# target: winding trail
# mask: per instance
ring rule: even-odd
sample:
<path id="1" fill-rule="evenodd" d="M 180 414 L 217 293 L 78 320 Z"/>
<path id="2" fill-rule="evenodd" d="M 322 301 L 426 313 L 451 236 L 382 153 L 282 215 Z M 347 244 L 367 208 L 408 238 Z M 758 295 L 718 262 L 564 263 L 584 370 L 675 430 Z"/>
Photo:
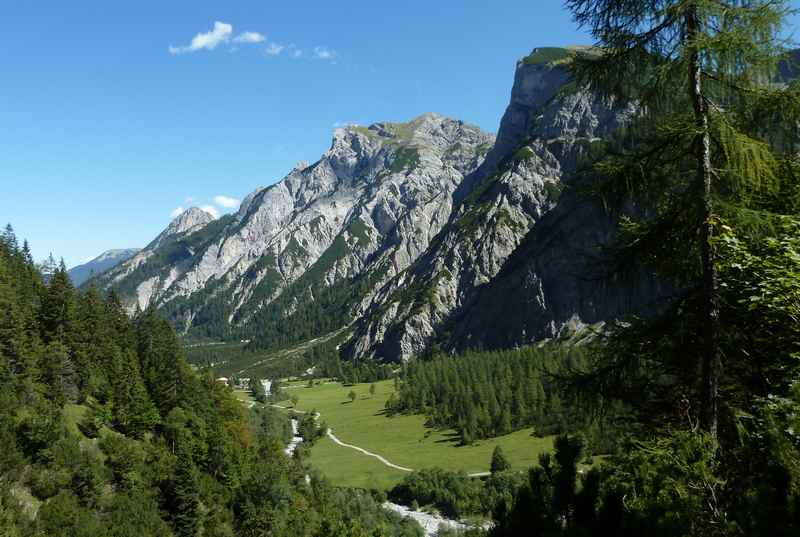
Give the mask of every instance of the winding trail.
<path id="1" fill-rule="evenodd" d="M 376 454 L 357 446 L 345 443 L 336 437 L 330 428 L 328 428 L 327 435 L 334 443 L 344 447 L 350 448 L 377 459 L 385 465 L 391 468 L 406 472 L 413 472 L 413 469 L 397 465 L 389 461 L 380 455 Z"/>
<path id="2" fill-rule="evenodd" d="M 337 445 L 355 450 L 367 456 L 375 458 L 388 467 L 405 472 L 415 472 L 413 468 L 404 467 L 393 463 L 384 457 L 358 446 L 344 442 L 337 437 L 333 432 L 332 428 L 328 427 L 327 432 L 327 436 Z M 485 477 L 492 474 L 488 471 L 469 473 L 466 476 L 473 478 Z M 297 413 L 302 414 L 308 413 L 306 411 L 291 409 L 288 407 L 276 404 L 270 406 L 287 410 L 291 410 Z M 320 416 L 319 411 L 313 416 L 318 420 Z"/>

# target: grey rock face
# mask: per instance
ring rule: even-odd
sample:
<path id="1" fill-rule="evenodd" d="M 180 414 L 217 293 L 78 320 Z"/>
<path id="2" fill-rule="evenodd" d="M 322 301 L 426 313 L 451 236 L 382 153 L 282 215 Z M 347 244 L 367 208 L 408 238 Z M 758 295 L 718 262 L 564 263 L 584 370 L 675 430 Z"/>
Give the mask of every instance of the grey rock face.
<path id="1" fill-rule="evenodd" d="M 199 229 L 214 220 L 213 216 L 205 211 L 196 207 L 191 207 L 175 217 L 164 231 L 155 238 L 144 250 L 154 250 L 167 241 L 176 236 L 189 233 Z"/>
<path id="2" fill-rule="evenodd" d="M 461 202 L 445 228 L 419 260 L 376 293 L 355 326 L 354 334 L 345 351 L 352 356 L 396 360 L 407 359 L 424 351 L 434 342 L 450 348 L 509 346 L 552 336 L 568 323 L 593 322 L 619 315 L 629 303 L 621 291 L 582 281 L 586 250 L 608 240 L 615 227 L 602 212 L 569 191 L 577 163 L 592 143 L 614 131 L 635 113 L 635 108 L 605 100 L 585 89 L 572 87 L 567 67 L 519 62 L 510 103 L 504 115 L 495 145 L 480 168 L 466 178 L 457 195 Z"/>
<path id="3" fill-rule="evenodd" d="M 224 322 L 236 327 L 248 324 L 257 312 L 281 295 L 290 284 L 307 273 L 328 285 L 368 273 L 376 286 L 408 267 L 428 246 L 430 241 L 448 220 L 453 206 L 453 193 L 463 179 L 480 165 L 494 138 L 472 126 L 434 114 L 427 114 L 403 124 L 378 123 L 369 127 L 349 127 L 335 131 L 330 149 L 315 164 L 301 163 L 284 178 L 269 187 L 258 189 L 244 199 L 238 212 L 213 222 L 195 212 L 179 216 L 146 250 L 107 274 L 104 284 L 115 286 L 131 308 L 156 304 L 189 328 L 208 319 L 211 310 L 224 312 Z"/>

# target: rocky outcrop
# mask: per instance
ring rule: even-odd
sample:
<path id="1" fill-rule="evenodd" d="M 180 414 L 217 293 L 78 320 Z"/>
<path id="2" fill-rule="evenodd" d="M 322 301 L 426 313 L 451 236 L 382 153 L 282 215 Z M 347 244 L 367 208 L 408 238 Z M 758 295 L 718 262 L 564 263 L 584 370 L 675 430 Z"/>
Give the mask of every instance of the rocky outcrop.
<path id="1" fill-rule="evenodd" d="M 614 227 L 608 216 L 571 190 L 577 164 L 591 146 L 626 122 L 635 112 L 634 107 L 609 101 L 571 82 L 567 61 L 543 61 L 541 51 L 536 51 L 518 63 L 510 103 L 503 117 L 496 143 L 481 167 L 465 180 L 457 195 L 461 201 L 450 221 L 425 254 L 408 269 L 387 283 L 374 297 L 355 326 L 355 333 L 345 349 L 350 356 L 397 360 L 417 355 L 435 344 L 453 348 L 519 345 L 557 334 L 565 325 L 606 320 L 631 309 L 626 290 L 587 279 L 585 267 L 588 252 L 610 239 Z"/>
<path id="2" fill-rule="evenodd" d="M 160 233 L 144 250 L 147 251 L 153 251 L 170 240 L 178 236 L 188 234 L 200 229 L 215 219 L 210 213 L 196 207 L 191 207 L 174 218 L 165 230 Z"/>
<path id="3" fill-rule="evenodd" d="M 191 209 L 179 217 L 147 248 L 103 277 L 103 284 L 116 287 L 130 307 L 156 305 L 189 330 L 203 325 L 226 326 L 230 334 L 254 321 L 263 309 L 278 298 L 294 283 L 300 281 L 305 287 L 328 286 L 360 277 L 359 291 L 366 300 L 378 286 L 412 264 L 450 218 L 454 193 L 465 177 L 479 167 L 494 139 L 473 126 L 434 114 L 426 114 L 408 123 L 380 123 L 367 127 L 349 127 L 335 131 L 331 147 L 315 164 L 301 163 L 281 181 L 247 195 L 238 212 L 212 222 Z M 306 295 L 284 298 L 286 316 L 308 299 Z"/>

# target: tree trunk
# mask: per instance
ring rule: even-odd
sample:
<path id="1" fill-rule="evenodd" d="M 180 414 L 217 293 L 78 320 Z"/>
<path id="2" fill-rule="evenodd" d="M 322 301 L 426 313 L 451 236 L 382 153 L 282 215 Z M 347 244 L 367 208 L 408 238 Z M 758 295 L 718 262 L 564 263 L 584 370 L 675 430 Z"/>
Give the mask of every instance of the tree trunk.
<path id="1" fill-rule="evenodd" d="M 701 427 L 716 438 L 717 433 L 718 397 L 718 330 L 717 283 L 714 248 L 712 244 L 713 226 L 712 219 L 713 211 L 711 195 L 712 174 L 710 156 L 710 140 L 708 116 L 708 107 L 703 95 L 700 54 L 696 44 L 700 24 L 696 4 L 688 9 L 685 20 L 687 37 L 690 53 L 689 72 L 690 92 L 698 132 L 695 142 L 698 189 L 702 194 L 702 220 L 700 230 L 702 274 L 703 338 L 702 358 Z"/>

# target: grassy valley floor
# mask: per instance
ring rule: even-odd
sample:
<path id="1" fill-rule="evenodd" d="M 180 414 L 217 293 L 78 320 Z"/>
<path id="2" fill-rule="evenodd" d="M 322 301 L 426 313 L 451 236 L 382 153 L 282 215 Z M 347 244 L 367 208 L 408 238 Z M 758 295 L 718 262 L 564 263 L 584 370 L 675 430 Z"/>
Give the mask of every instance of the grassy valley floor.
<path id="1" fill-rule="evenodd" d="M 295 385 L 286 388 L 288 393 L 299 398 L 297 409 L 305 411 L 316 410 L 341 441 L 380 455 L 395 464 L 416 470 L 431 467 L 473 473 L 488 472 L 492 451 L 499 444 L 514 468 L 522 470 L 536 464 L 540 453 L 552 450 L 553 437 L 538 438 L 532 434 L 532 429 L 526 429 L 497 438 L 477 441 L 471 446 L 461 446 L 456 432 L 452 430 L 436 430 L 425 427 L 425 417 L 419 415 L 385 416 L 384 404 L 394 389 L 393 381 L 377 382 L 374 396 L 369 394 L 369 383 L 346 387 L 339 383 L 321 383 L 309 388 L 304 385 Z M 388 467 L 376 459 L 349 448 L 338 445 L 328 438 L 321 438 L 311 451 L 311 463 L 338 486 L 388 489 L 401 480 L 407 473 Z M 348 395 L 351 390 L 357 394 L 356 400 L 351 402 Z"/>

